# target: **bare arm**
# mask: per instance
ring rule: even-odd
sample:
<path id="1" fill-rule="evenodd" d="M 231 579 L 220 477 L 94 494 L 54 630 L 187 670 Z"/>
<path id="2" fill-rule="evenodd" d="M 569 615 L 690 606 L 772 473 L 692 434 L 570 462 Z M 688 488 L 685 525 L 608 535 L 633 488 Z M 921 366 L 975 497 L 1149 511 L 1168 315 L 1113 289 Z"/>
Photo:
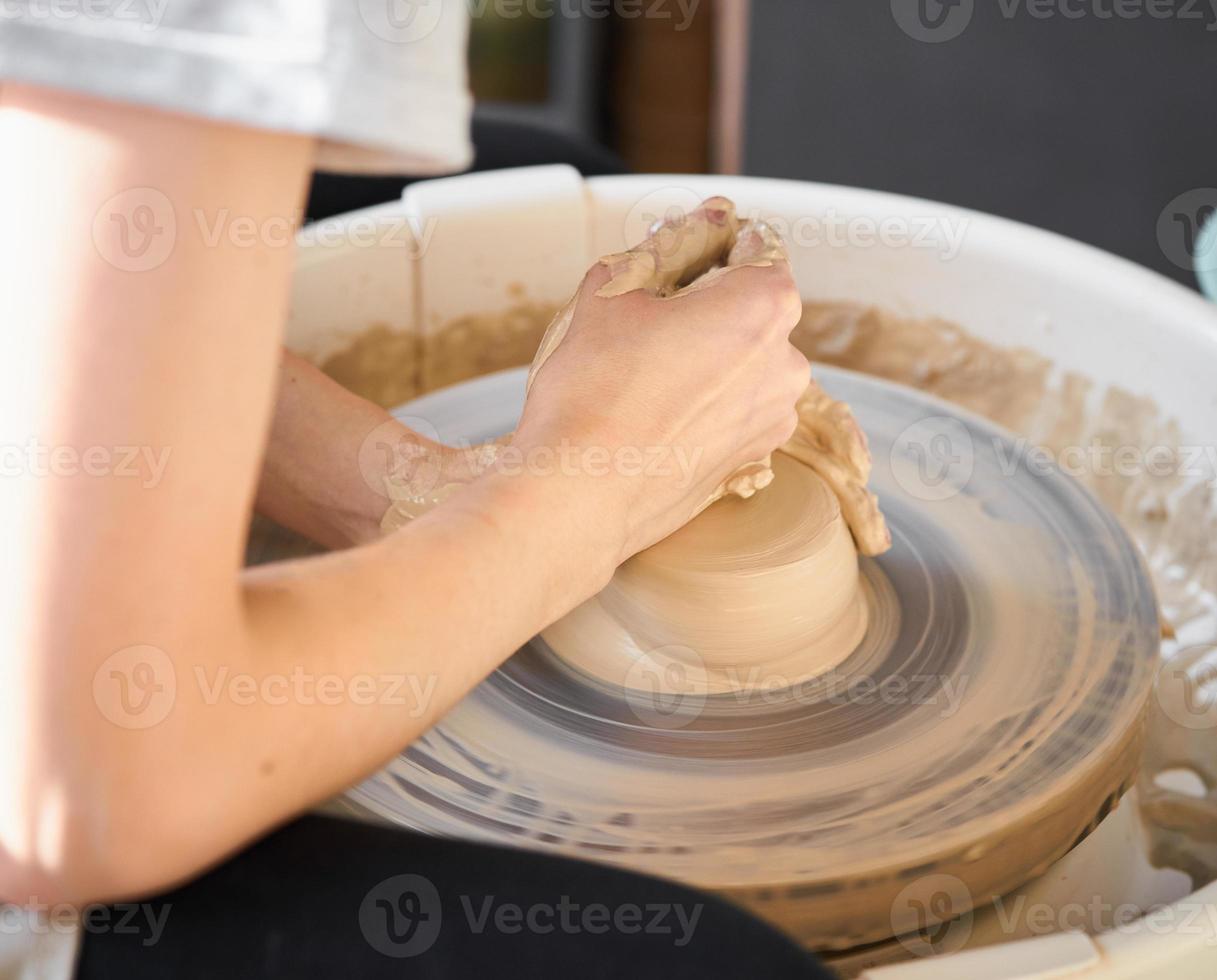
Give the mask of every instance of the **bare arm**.
<path id="1" fill-rule="evenodd" d="M 0 896 L 11 900 L 82 901 L 140 893 L 181 879 L 369 772 L 420 733 L 525 640 L 603 585 L 620 560 L 681 524 L 726 471 L 785 441 L 806 375 L 782 345 L 798 311 L 787 271 L 751 269 L 716 301 L 751 346 L 724 350 L 694 378 L 693 330 L 643 330 L 652 314 L 639 297 L 587 302 L 587 317 L 609 316 L 627 332 L 618 352 L 599 352 L 603 377 L 570 376 L 605 334 L 572 335 L 533 393 L 517 438 L 525 449 L 567 432 L 611 445 L 660 437 L 700 448 L 704 458 L 692 487 L 581 475 L 490 475 L 401 532 L 348 551 L 241 573 L 241 552 L 271 424 L 292 256 L 290 226 L 302 198 L 311 158 L 311 142 L 6 85 L 0 92 L 0 144 L 8 148 L 0 161 L 0 262 L 7 301 L 2 443 L 68 450 L 146 448 L 140 471 L 26 464 L 2 486 L 9 587 L 0 607 L 6 644 L 0 659 L 0 742 L 23 749 L 0 754 Z M 697 406 L 680 392 L 641 408 L 610 380 L 640 370 L 644 392 L 664 376 L 645 366 L 676 351 L 704 397 Z M 132 230 L 164 228 L 175 220 L 174 248 L 150 269 L 130 271 L 150 253 L 133 246 Z M 627 421 L 666 417 L 664 430 L 637 431 Z M 258 228 L 253 245 L 227 221 Z M 362 540 L 367 527 L 357 519 L 345 533 Z M 571 411 L 583 422 L 562 430 Z"/>
<path id="2" fill-rule="evenodd" d="M 258 512 L 328 547 L 337 549 L 372 541 L 380 536 L 380 519 L 390 503 L 383 488 L 383 479 L 393 458 L 398 440 L 408 439 L 439 454 L 445 450 L 397 422 L 385 410 L 349 392 L 300 357 L 285 351 L 278 369 L 278 383 L 269 441 L 258 487 L 256 504 Z"/>

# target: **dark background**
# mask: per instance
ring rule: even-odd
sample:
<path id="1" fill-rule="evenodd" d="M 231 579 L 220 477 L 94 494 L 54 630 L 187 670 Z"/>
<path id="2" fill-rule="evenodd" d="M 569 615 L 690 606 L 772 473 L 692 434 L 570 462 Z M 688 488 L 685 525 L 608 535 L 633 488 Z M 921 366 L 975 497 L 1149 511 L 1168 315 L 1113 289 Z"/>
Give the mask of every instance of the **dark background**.
<path id="1" fill-rule="evenodd" d="M 1158 243 L 1157 224 L 1164 207 L 1184 191 L 1217 186 L 1217 31 L 1217 15 L 1206 0 L 1193 7 L 1205 20 L 1098 17 L 1035 19 L 1023 4 L 1018 14 L 1007 19 L 998 0 L 975 0 L 965 31 L 953 39 L 931 44 L 911 38 L 897 23 L 889 0 L 758 0 L 753 4 L 745 169 L 750 174 L 808 179 L 875 188 L 950 202 L 1028 222 L 1105 248 L 1192 285 L 1195 277 L 1169 260 Z M 1097 0 L 1072 0 L 1070 8 L 1094 11 Z M 1117 0 L 1098 0 L 1099 9 L 1112 10 Z M 928 0 L 931 16 L 939 10 L 938 0 Z M 967 19 L 965 6 L 949 14 Z"/>

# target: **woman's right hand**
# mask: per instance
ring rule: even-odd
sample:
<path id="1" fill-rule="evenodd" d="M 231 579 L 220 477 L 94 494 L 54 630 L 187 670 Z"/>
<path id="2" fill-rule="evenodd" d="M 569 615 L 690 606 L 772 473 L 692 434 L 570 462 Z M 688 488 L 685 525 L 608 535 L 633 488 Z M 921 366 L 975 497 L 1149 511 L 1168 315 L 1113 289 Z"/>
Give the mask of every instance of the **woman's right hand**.
<path id="1" fill-rule="evenodd" d="M 534 377 L 513 446 L 526 460 L 563 461 L 563 474 L 593 488 L 606 502 L 606 519 L 620 524 L 620 561 L 667 536 L 695 516 L 737 470 L 764 459 L 791 436 L 796 426 L 795 403 L 809 384 L 809 362 L 788 340 L 801 315 L 801 300 L 787 261 L 779 259 L 765 263 L 736 265 L 707 275 L 695 288 L 664 299 L 640 289 L 610 297 L 597 295 L 612 275 L 603 263 L 591 268 L 578 293 L 568 331 Z"/>

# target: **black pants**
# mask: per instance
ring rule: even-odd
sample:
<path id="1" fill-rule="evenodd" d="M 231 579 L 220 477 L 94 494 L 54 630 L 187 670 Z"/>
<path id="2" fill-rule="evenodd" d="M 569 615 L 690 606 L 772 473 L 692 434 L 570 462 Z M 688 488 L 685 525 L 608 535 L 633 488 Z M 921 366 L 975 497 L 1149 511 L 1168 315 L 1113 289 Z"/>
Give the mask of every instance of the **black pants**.
<path id="1" fill-rule="evenodd" d="M 86 927 L 78 975 L 82 980 L 160 978 L 286 978 L 515 978 L 704 980 L 708 978 L 829 978 L 810 956 L 772 928 L 720 899 L 671 883 L 590 864 L 501 848 L 446 840 L 324 817 L 307 817 L 275 833 L 193 883 L 139 905 L 111 907 Z"/>

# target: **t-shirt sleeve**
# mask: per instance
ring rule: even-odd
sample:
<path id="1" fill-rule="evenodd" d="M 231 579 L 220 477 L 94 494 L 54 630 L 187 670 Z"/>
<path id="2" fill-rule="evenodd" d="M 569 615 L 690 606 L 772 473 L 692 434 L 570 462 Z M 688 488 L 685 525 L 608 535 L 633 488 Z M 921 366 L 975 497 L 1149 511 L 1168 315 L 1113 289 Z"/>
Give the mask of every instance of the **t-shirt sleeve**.
<path id="1" fill-rule="evenodd" d="M 351 172 L 430 174 L 463 169 L 472 158 L 469 125 L 472 108 L 466 65 L 468 14 L 465 0 L 0 0 L 0 83 L 16 81 L 67 90 L 258 128 L 309 134 L 318 137 L 318 168 Z"/>

